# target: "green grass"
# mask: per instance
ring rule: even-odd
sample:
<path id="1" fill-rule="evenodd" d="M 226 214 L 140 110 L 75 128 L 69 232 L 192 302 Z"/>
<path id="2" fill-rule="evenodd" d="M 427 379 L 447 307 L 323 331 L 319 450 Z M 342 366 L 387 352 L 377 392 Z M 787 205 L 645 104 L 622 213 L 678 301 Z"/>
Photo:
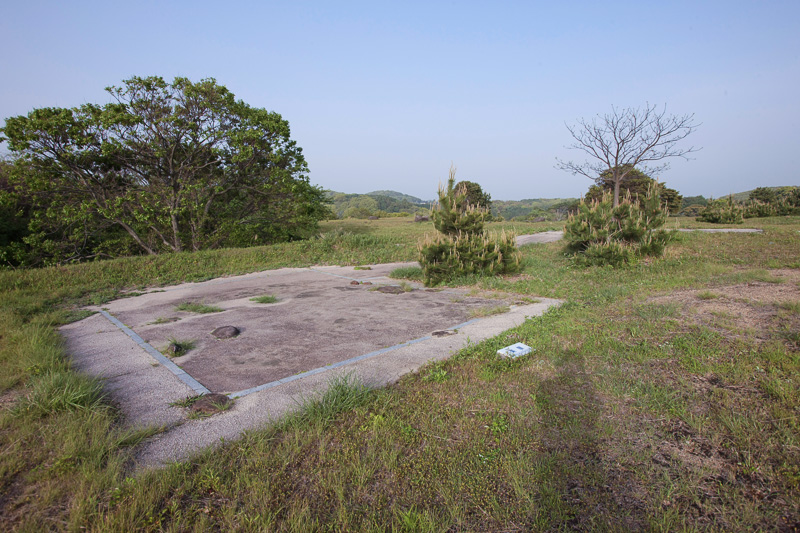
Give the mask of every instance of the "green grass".
<path id="1" fill-rule="evenodd" d="M 508 312 L 511 309 L 505 305 L 499 305 L 497 306 L 483 307 L 470 309 L 468 314 L 470 318 L 481 318 L 504 313 Z"/>
<path id="2" fill-rule="evenodd" d="M 314 424 L 326 425 L 334 421 L 339 415 L 368 403 L 372 394 L 372 390 L 352 374 L 342 374 L 329 381 L 326 391 L 322 395 L 307 397 L 302 401 L 299 412 L 287 419 L 284 423 L 288 426 L 297 427 L 301 429 L 307 425 Z"/>
<path id="3" fill-rule="evenodd" d="M 174 307 L 179 311 L 184 311 L 202 314 L 215 313 L 223 311 L 223 309 L 217 306 L 210 305 L 197 302 L 182 302 Z"/>
<path id="4" fill-rule="evenodd" d="M 746 225 L 765 229 L 764 234 L 685 234 L 667 251 L 666 258 L 619 269 L 577 268 L 563 256 L 559 243 L 524 247 L 524 270 L 518 277 L 468 279 L 477 290 L 566 299 L 564 306 L 483 342 L 470 344 L 447 360 L 432 364 L 384 389 L 372 390 L 350 378 L 334 384 L 325 396 L 307 399 L 298 414 L 160 470 L 132 474 L 127 468 L 136 444 L 159 428 L 127 429 L 97 383 L 72 370 L 54 327 L 82 315 L 79 305 L 112 299 L 124 291 L 278 267 L 323 264 L 359 265 L 416 259 L 416 240 L 433 226 L 396 220 L 326 222 L 322 238 L 261 248 L 142 257 L 25 271 L 0 271 L 0 399 L 7 408 L 0 411 L 0 517 L 8 530 L 178 531 L 183 530 L 355 531 L 644 530 L 788 530 L 800 514 L 800 359 L 796 301 L 778 304 L 777 325 L 759 331 L 759 340 L 746 334 L 729 335 L 692 323 L 690 309 L 661 300 L 677 291 L 719 291 L 721 287 L 778 280 L 772 268 L 796 268 L 800 217 L 749 220 Z M 520 341 L 534 348 L 530 355 L 511 361 L 496 357 L 496 349 Z M 782 283 L 782 290 L 797 290 L 796 283 Z"/>
<path id="5" fill-rule="evenodd" d="M 716 299 L 720 297 L 720 295 L 711 291 L 701 291 L 701 292 L 697 294 L 698 299 L 703 300 L 707 300 Z"/>
<path id="6" fill-rule="evenodd" d="M 196 341 L 192 340 L 180 340 L 173 337 L 169 337 L 168 340 L 168 347 L 165 351 L 170 355 L 175 357 L 184 355 L 196 347 Z"/>
<path id="7" fill-rule="evenodd" d="M 171 323 L 179 320 L 179 318 L 177 317 L 158 317 L 157 319 L 149 323 L 149 324 L 154 325 L 158 325 L 162 324 Z"/>
<path id="8" fill-rule="evenodd" d="M 256 297 L 250 298 L 250 302 L 251 301 L 262 304 L 269 304 L 278 302 L 280 300 L 276 296 L 272 295 L 262 295 Z"/>
<path id="9" fill-rule="evenodd" d="M 178 407 L 183 407 L 187 408 L 190 407 L 200 399 L 204 396 L 201 394 L 196 395 L 188 396 L 180 400 L 173 402 L 168 405 Z"/>
<path id="10" fill-rule="evenodd" d="M 423 270 L 419 267 L 401 267 L 395 269 L 390 272 L 389 277 L 395 279 L 406 279 L 423 282 Z"/>
<path id="11" fill-rule="evenodd" d="M 410 284 L 404 281 L 401 281 L 399 285 L 400 288 L 405 292 L 410 292 L 414 290 L 414 287 Z"/>
<path id="12" fill-rule="evenodd" d="M 783 310 L 787 311 L 792 314 L 796 315 L 800 315 L 800 301 L 789 301 L 785 302 L 778 303 L 778 307 Z"/>

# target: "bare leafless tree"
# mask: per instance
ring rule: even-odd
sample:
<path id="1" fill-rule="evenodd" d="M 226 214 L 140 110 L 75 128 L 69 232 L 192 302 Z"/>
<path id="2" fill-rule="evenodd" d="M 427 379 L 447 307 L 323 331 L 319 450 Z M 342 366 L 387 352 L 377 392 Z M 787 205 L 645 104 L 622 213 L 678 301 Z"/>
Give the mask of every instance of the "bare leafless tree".
<path id="1" fill-rule="evenodd" d="M 590 159 L 584 163 L 566 162 L 558 159 L 557 168 L 597 180 L 604 171 L 611 175 L 614 186 L 614 206 L 619 204 L 620 186 L 625 177 L 635 168 L 653 176 L 669 167 L 667 162 L 656 163 L 675 156 L 688 159 L 687 155 L 700 149 L 694 147 L 682 148 L 677 144 L 698 128 L 693 114 L 680 116 L 666 115 L 666 106 L 659 111 L 656 106 L 647 104 L 644 108 L 630 108 L 620 109 L 612 106 L 611 114 L 598 115 L 589 122 L 583 119 L 567 127 L 575 142 L 567 148 L 583 151 Z"/>

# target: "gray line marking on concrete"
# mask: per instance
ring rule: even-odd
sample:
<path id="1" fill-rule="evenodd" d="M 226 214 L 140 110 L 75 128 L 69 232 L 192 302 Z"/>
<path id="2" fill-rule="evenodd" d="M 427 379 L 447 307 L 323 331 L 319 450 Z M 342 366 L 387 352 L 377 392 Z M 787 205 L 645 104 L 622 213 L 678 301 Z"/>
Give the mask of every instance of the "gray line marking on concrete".
<path id="1" fill-rule="evenodd" d="M 132 339 L 152 357 L 198 394 L 210 394 L 210 390 L 205 387 L 161 353 L 146 342 L 135 332 L 105 310 L 101 310 L 98 312 Z"/>
<path id="2" fill-rule="evenodd" d="M 247 395 L 264 390 L 296 380 L 330 370 L 379 355 L 401 348 L 415 344 L 433 338 L 430 336 L 426 336 L 392 346 L 371 352 L 328 365 L 320 367 L 271 382 L 241 391 L 228 394 L 230 399 L 240 398 Z M 459 329 L 478 321 L 481 319 L 473 319 L 446 329 Z"/>
<path id="3" fill-rule="evenodd" d="M 232 399 L 239 398 L 244 396 L 290 382 L 299 379 L 330 370 L 365 359 L 372 357 L 400 348 L 430 339 L 430 336 L 426 336 L 403 343 L 371 352 L 342 361 L 300 373 L 268 383 L 237 392 L 227 395 Z"/>
<path id="4" fill-rule="evenodd" d="M 457 325 L 450 328 L 445 328 L 448 329 L 455 330 L 460 329 L 466 326 L 477 322 L 481 320 L 482 319 L 476 318 L 475 318 L 462 323 Z"/>

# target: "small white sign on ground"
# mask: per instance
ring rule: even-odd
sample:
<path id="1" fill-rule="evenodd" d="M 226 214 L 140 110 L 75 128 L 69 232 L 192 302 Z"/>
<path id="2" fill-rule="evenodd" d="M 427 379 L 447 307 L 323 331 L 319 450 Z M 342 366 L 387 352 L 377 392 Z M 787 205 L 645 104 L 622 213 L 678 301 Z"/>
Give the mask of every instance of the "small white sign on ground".
<path id="1" fill-rule="evenodd" d="M 508 346 L 497 351 L 498 354 L 504 357 L 515 358 L 528 354 L 533 350 L 528 346 L 522 343 L 517 343 L 512 345 Z"/>

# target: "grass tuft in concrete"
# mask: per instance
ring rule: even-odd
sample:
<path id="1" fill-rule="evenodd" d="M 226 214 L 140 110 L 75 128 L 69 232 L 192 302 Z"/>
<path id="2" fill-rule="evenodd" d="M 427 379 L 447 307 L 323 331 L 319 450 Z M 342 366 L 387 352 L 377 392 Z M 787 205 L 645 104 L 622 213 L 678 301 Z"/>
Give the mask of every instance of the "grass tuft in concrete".
<path id="1" fill-rule="evenodd" d="M 278 302 L 280 300 L 276 296 L 272 295 L 262 295 L 256 297 L 250 298 L 250 302 L 251 301 L 262 304 L 269 304 Z"/>
<path id="2" fill-rule="evenodd" d="M 180 340 L 173 337 L 168 338 L 168 345 L 165 351 L 168 356 L 173 357 L 178 357 L 184 355 L 196 347 L 196 341 L 192 340 Z"/>
<path id="3" fill-rule="evenodd" d="M 221 312 L 223 309 L 219 307 L 211 305 L 204 304 L 197 302 L 182 302 L 175 307 L 176 310 L 181 311 L 185 311 L 202 314 Z"/>

